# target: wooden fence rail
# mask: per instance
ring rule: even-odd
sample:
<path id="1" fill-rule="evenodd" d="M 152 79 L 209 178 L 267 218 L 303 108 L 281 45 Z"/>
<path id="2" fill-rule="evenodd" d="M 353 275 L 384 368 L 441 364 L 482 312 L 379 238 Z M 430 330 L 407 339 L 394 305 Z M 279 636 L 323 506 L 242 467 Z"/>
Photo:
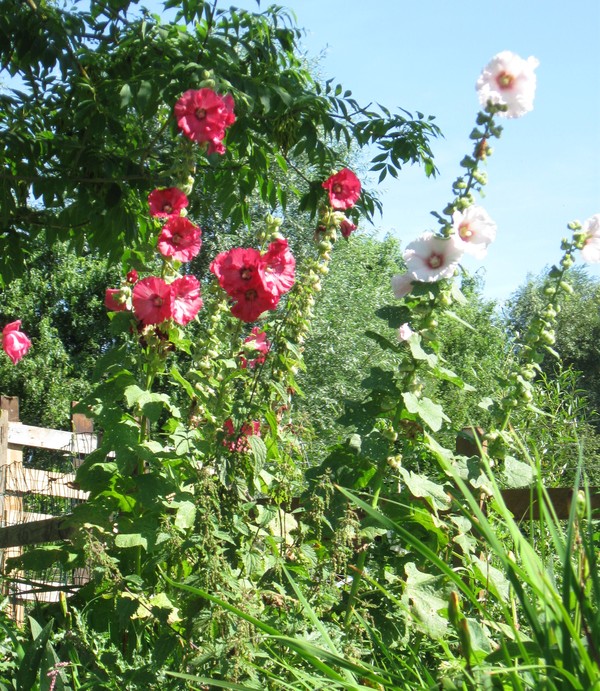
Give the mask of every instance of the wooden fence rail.
<path id="1" fill-rule="evenodd" d="M 22 424 L 19 420 L 19 403 L 16 397 L 0 396 L 0 527 L 0 548 L 2 552 L 0 562 L 2 573 L 8 559 L 20 556 L 24 545 L 42 543 L 67 538 L 71 533 L 66 516 L 53 516 L 24 510 L 24 496 L 35 495 L 79 501 L 85 501 L 89 495 L 76 487 L 74 472 L 61 473 L 37 469 L 23 465 L 24 448 L 33 448 L 61 452 L 70 457 L 73 467 L 77 466 L 85 455 L 98 448 L 98 437 L 94 434 L 91 421 L 81 414 L 72 415 L 73 432 L 49 429 Z M 57 598 L 60 584 L 30 582 L 26 584 L 18 582 L 20 573 L 15 578 L 3 583 L 3 591 L 10 596 L 12 615 L 19 623 L 23 620 L 23 600 L 34 599 L 49 601 Z"/>

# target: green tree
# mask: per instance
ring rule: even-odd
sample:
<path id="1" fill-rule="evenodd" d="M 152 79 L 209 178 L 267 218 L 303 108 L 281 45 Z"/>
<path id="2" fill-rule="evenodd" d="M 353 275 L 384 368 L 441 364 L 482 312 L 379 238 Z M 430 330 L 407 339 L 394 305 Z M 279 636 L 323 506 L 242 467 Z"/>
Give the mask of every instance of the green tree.
<path id="1" fill-rule="evenodd" d="M 314 213 L 322 196 L 321 181 L 342 165 L 339 145 L 365 147 L 373 144 L 373 169 L 395 175 L 404 162 L 422 163 L 428 175 L 435 173 L 428 141 L 439 132 L 430 119 L 360 106 L 340 84 L 316 82 L 300 56 L 298 43 L 301 33 L 284 9 L 274 6 L 260 13 L 220 7 L 217 2 L 165 2 L 165 8 L 179 7 L 175 21 L 163 23 L 128 0 L 76 2 L 67 9 L 45 0 L 0 0 L 0 67 L 13 86 L 0 95 L 0 130 L 3 140 L 0 162 L 0 271 L 4 281 L 21 272 L 35 236 L 45 229 L 47 242 L 70 239 L 81 252 L 86 243 L 114 260 L 151 237 L 153 226 L 146 219 L 145 198 L 155 186 L 188 185 L 192 174 L 197 192 L 192 195 L 191 210 L 198 219 L 211 216 L 228 220 L 221 232 L 235 232 L 250 223 L 249 208 L 254 190 L 263 203 L 285 212 L 292 197 L 299 196 L 304 210 Z M 234 96 L 236 121 L 229 131 L 226 156 L 206 155 L 178 133 L 172 107 L 184 91 L 206 87 Z M 289 182 L 285 174 L 302 161 L 304 182 L 300 189 Z M 377 205 L 374 198 L 366 192 L 357 211 L 372 215 Z"/>

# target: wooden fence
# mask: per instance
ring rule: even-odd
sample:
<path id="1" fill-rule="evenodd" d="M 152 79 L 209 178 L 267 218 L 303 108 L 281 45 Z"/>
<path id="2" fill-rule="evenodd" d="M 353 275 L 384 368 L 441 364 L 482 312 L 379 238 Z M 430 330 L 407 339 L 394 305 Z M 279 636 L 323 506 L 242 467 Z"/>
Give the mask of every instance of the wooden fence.
<path id="1" fill-rule="evenodd" d="M 53 472 L 30 467 L 24 458 L 24 450 L 33 448 L 61 452 L 74 471 L 85 455 L 97 448 L 98 442 L 90 420 L 79 414 L 72 415 L 73 432 L 49 429 L 22 424 L 19 420 L 19 400 L 14 397 L 0 396 L 0 551 L 0 573 L 4 574 L 7 560 L 22 555 L 24 545 L 43 543 L 65 538 L 69 533 L 69 528 L 65 526 L 65 517 L 33 512 L 24 510 L 25 497 L 36 495 L 74 501 L 86 501 L 87 493 L 77 489 L 74 472 Z M 32 581 L 18 573 L 3 582 L 3 594 L 9 597 L 11 615 L 20 623 L 23 618 L 23 602 L 28 600 L 55 601 L 64 587 L 64 583 Z"/>
<path id="2" fill-rule="evenodd" d="M 30 467 L 24 460 L 24 449 L 35 448 L 56 451 L 66 455 L 74 471 L 85 456 L 98 448 L 98 438 L 89 419 L 79 413 L 72 416 L 72 432 L 48 429 L 22 424 L 19 420 L 19 403 L 16 397 L 0 396 L 0 576 L 4 575 L 7 558 L 21 556 L 24 546 L 51 542 L 68 538 L 72 532 L 69 522 L 69 513 L 58 516 L 24 511 L 24 497 L 31 495 L 41 495 L 75 501 L 86 501 L 87 493 L 77 489 L 74 472 L 53 472 Z M 58 599 L 61 591 L 65 591 L 65 583 L 30 580 L 11 573 L 11 578 L 5 580 L 2 587 L 4 594 L 10 597 L 10 614 L 20 623 L 23 619 L 23 601 L 34 600 L 50 602 Z M 504 490 L 502 494 L 504 501 L 517 520 L 539 519 L 538 497 L 529 488 Z M 567 488 L 547 489 L 549 498 L 559 519 L 568 518 L 574 490 Z M 457 440 L 457 453 L 470 456 L 479 454 L 479 446 L 464 433 Z M 600 510 L 600 488 L 591 488 L 591 504 L 594 511 Z M 86 579 L 85 570 L 80 570 L 80 583 Z"/>

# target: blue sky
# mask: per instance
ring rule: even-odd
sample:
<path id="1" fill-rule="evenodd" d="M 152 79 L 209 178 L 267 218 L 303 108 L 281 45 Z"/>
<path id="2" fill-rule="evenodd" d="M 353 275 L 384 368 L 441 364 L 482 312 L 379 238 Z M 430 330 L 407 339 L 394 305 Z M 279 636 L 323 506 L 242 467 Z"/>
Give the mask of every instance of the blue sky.
<path id="1" fill-rule="evenodd" d="M 502 2 L 374 0 L 369 4 L 350 0 L 291 0 L 284 4 L 294 11 L 299 25 L 307 30 L 304 43 L 311 57 L 321 55 L 322 75 L 340 81 L 361 102 L 372 101 L 436 116 L 445 138 L 432 143 L 440 174 L 437 180 L 426 179 L 421 169 L 407 167 L 397 180 L 386 179 L 378 189 L 384 204 L 384 215 L 376 227 L 397 237 L 403 246 L 436 223 L 429 211 L 442 209 L 451 197 L 451 184 L 460 172 L 458 163 L 471 148 L 468 138 L 479 106 L 474 86 L 481 69 L 496 53 L 505 50 L 539 58 L 537 91 L 534 111 L 517 120 L 505 120 L 502 138 L 494 142 L 495 152 L 487 164 L 489 183 L 481 202 L 498 225 L 498 236 L 483 264 L 467 259 L 467 269 L 484 272 L 487 295 L 502 300 L 524 282 L 529 271 L 536 274 L 560 258 L 560 239 L 569 233 L 565 224 L 574 219 L 584 220 L 600 210 L 600 2 L 596 0 L 506 0 Z M 589 272 L 600 276 L 596 266 Z"/>

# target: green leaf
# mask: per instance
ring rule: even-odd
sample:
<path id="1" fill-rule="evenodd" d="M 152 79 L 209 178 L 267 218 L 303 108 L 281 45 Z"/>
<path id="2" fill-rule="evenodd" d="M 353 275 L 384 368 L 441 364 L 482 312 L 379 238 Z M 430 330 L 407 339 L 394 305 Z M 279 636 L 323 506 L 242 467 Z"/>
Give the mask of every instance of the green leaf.
<path id="1" fill-rule="evenodd" d="M 435 403 L 426 397 L 418 398 L 411 392 L 406 392 L 402 394 L 407 411 L 418 415 L 424 423 L 428 425 L 433 431 L 439 431 L 443 421 L 450 421 L 448 417 L 444 414 L 441 406 Z"/>
<path id="2" fill-rule="evenodd" d="M 441 576 L 435 576 L 419 571 L 413 562 L 408 562 L 405 567 L 406 576 L 405 587 L 401 602 L 406 606 L 418 628 L 436 640 L 440 639 L 445 635 L 448 628 L 448 621 L 438 613 L 447 608 L 447 596 L 443 588 L 443 580 Z"/>
<path id="3" fill-rule="evenodd" d="M 196 515 L 196 505 L 190 501 L 180 501 L 178 504 L 175 520 L 175 526 L 183 532 L 193 528 Z"/>
<path id="4" fill-rule="evenodd" d="M 40 632 L 37 622 L 30 617 L 30 623 L 32 630 L 32 634 L 35 635 L 34 631 L 39 631 L 38 635 L 34 639 L 29 645 L 25 652 L 25 656 L 20 665 L 15 677 L 15 683 L 17 691 L 32 691 L 36 682 L 43 654 L 52 631 L 54 621 L 52 618 Z"/>
<path id="5" fill-rule="evenodd" d="M 529 463 L 525 463 L 507 455 L 505 458 L 503 474 L 508 488 L 516 488 L 529 486 L 533 483 L 535 476 L 534 470 Z"/>
<path id="6" fill-rule="evenodd" d="M 115 545 L 120 548 L 125 548 L 142 547 L 147 551 L 148 543 L 147 538 L 143 537 L 140 533 L 130 534 L 125 534 L 119 533 L 115 538 Z"/>
<path id="7" fill-rule="evenodd" d="M 247 437 L 251 452 L 255 460 L 255 469 L 258 473 L 265 463 L 267 455 L 267 448 L 262 438 L 257 435 L 251 435 Z"/>
<path id="8" fill-rule="evenodd" d="M 121 108 L 126 108 L 132 100 L 132 92 L 130 86 L 126 83 L 119 92 L 120 104 Z"/>
<path id="9" fill-rule="evenodd" d="M 426 476 L 417 474 L 402 467 L 401 466 L 398 470 L 411 494 L 415 497 L 426 499 L 433 508 L 441 510 L 446 510 L 450 508 L 451 504 L 451 499 L 444 487 L 429 480 Z"/>

